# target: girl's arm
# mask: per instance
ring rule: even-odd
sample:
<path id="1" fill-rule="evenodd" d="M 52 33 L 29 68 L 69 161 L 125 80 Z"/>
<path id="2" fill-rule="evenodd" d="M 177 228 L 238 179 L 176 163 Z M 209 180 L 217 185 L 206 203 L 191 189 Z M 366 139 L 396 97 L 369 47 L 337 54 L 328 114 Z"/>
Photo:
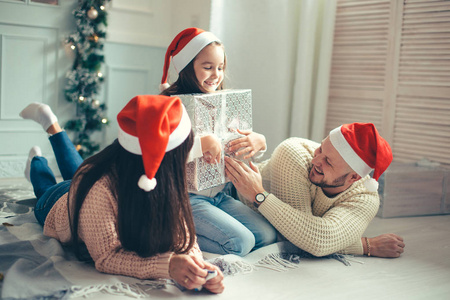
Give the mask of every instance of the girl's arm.
<path id="1" fill-rule="evenodd" d="M 221 159 L 221 142 L 215 137 L 217 136 L 210 134 L 212 135 L 208 135 L 201 137 L 202 152 L 206 162 L 211 163 L 219 162 Z"/>
<path id="2" fill-rule="evenodd" d="M 200 137 L 196 136 L 194 139 L 194 143 L 192 148 L 189 154 L 188 161 L 189 163 L 195 159 L 203 156 L 205 158 L 206 162 L 210 163 L 219 162 L 221 158 L 221 143 L 214 135 L 210 134 L 205 136 Z"/>
<path id="3" fill-rule="evenodd" d="M 199 136 L 195 135 L 193 145 L 188 157 L 188 162 L 192 162 L 193 160 L 197 158 L 202 157 L 203 153 L 202 152 L 202 148 L 201 139 Z"/>

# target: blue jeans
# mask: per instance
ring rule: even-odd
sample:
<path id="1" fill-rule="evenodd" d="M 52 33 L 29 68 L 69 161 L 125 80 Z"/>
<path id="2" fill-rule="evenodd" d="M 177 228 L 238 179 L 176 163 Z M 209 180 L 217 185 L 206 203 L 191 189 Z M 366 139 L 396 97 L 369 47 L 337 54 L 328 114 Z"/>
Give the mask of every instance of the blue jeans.
<path id="1" fill-rule="evenodd" d="M 230 196 L 234 187 L 231 183 L 227 183 L 223 190 L 213 198 L 193 194 L 189 194 L 199 246 L 202 251 L 220 254 L 232 254 L 244 256 L 251 251 L 276 242 L 277 234 L 275 228 L 262 216 L 254 211 L 238 200 Z"/>
<path id="2" fill-rule="evenodd" d="M 53 149 L 58 166 L 64 181 L 57 183 L 54 175 L 48 164 L 47 160 L 43 157 L 34 157 L 31 162 L 30 171 L 30 178 L 37 200 L 34 212 L 39 224 L 44 225 L 46 217 L 53 206 L 59 198 L 69 191 L 71 180 L 76 171 L 83 160 L 68 137 L 66 132 L 63 131 L 51 136 L 49 139 Z"/>
<path id="3" fill-rule="evenodd" d="M 76 171 L 83 161 L 82 157 L 80 156 L 72 142 L 65 131 L 63 131 L 49 137 L 49 140 L 52 146 L 53 150 L 59 169 L 64 180 L 68 180 L 72 179 Z"/>

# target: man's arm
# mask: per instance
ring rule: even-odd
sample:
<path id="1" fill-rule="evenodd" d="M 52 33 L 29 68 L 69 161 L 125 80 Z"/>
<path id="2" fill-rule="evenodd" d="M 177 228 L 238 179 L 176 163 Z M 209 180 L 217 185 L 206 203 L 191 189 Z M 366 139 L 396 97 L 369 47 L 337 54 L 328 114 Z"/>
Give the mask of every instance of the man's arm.
<path id="1" fill-rule="evenodd" d="M 259 211 L 268 219 L 270 223 L 280 231 L 287 239 L 300 248 L 316 256 L 325 256 L 342 250 L 359 241 L 362 235 L 372 218 L 373 213 L 363 205 L 360 205 L 356 199 L 333 207 L 326 213 L 322 216 L 315 216 L 309 213 L 298 210 L 285 203 L 273 195 L 269 195 L 264 203 L 259 207 Z M 353 254 L 363 254 L 363 249 L 359 247 L 354 249 Z"/>
<path id="2" fill-rule="evenodd" d="M 379 204 L 378 196 L 374 193 L 368 193 L 362 185 L 350 193 L 345 193 L 337 199 L 331 199 L 325 196 L 321 190 L 312 186 L 308 176 L 308 163 L 315 148 L 313 144 L 305 144 L 302 139 L 292 139 L 282 143 L 273 153 L 271 159 L 259 165 L 264 185 L 261 184 L 261 176 L 254 166 L 248 167 L 228 159 L 226 172 L 228 177 L 236 180 L 234 184 L 241 196 L 241 200 L 251 205 L 256 194 L 266 190 L 277 195 L 270 194 L 260 206 L 259 211 L 289 240 L 302 249 L 318 256 L 339 252 L 362 255 L 368 253 L 364 248 L 361 238 L 364 231 L 377 212 Z M 394 235 L 383 235 L 369 239 L 372 250 L 370 255 L 384 257 L 397 257 L 385 249 L 391 249 L 397 247 L 404 248 L 401 238 Z"/>
<path id="3" fill-rule="evenodd" d="M 374 207 L 367 208 L 368 203 L 355 198 L 340 205 L 331 207 L 322 217 L 312 215 L 310 201 L 303 201 L 301 197 L 309 197 L 309 190 L 306 183 L 302 184 L 300 176 L 289 176 L 290 173 L 288 169 L 283 182 L 291 187 L 287 197 L 296 198 L 285 202 L 299 203 L 298 207 L 302 206 L 299 202 L 307 202 L 308 209 L 302 211 L 281 200 L 271 193 L 258 209 L 277 230 L 296 246 L 317 256 L 322 256 L 337 252 L 360 240 L 364 231 L 376 212 L 375 204 L 370 204 Z M 260 174 L 255 166 L 248 167 L 244 164 L 228 158 L 227 163 L 227 175 L 233 182 L 239 193 L 248 200 L 255 202 L 255 195 L 264 191 Z M 360 251 L 353 254 L 363 254 L 360 246 Z"/>

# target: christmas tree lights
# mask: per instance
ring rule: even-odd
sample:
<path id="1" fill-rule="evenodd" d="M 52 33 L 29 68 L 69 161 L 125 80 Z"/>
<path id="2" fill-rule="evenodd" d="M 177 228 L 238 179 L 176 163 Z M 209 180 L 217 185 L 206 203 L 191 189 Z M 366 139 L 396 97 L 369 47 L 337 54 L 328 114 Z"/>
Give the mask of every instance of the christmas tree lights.
<path id="1" fill-rule="evenodd" d="M 72 69 L 66 74 L 65 96 L 68 101 L 76 103 L 77 108 L 76 117 L 66 123 L 65 128 L 68 131 L 73 131 L 75 135 L 73 142 L 81 156 L 85 158 L 93 154 L 100 148 L 100 144 L 91 140 L 91 134 L 96 131 L 100 131 L 110 122 L 103 115 L 107 107 L 97 99 L 100 89 L 101 84 L 104 80 L 101 68 L 104 61 L 103 48 L 106 35 L 107 17 L 105 6 L 110 0 L 81 0 L 73 13 L 76 24 L 76 31 L 67 38 L 66 42 L 75 54 L 75 59 Z"/>

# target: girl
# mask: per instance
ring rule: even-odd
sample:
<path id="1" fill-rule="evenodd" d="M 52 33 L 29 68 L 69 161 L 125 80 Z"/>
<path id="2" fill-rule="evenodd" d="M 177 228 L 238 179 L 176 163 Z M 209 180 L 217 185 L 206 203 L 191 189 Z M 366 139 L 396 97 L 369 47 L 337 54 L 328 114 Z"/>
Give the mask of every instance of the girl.
<path id="1" fill-rule="evenodd" d="M 162 96 L 137 96 L 130 101 L 117 116 L 119 127 L 118 139 L 102 151 L 84 161 L 78 168 L 73 177 L 57 184 L 54 176 L 38 147 L 33 147 L 27 162 L 27 176 L 31 181 L 38 200 L 35 209 L 36 218 L 44 228 L 44 234 L 57 239 L 63 243 L 70 243 L 79 258 L 84 244 L 97 269 L 101 272 L 137 277 L 141 279 L 170 278 L 188 289 L 204 287 L 214 293 L 221 293 L 223 289 L 223 275 L 218 268 L 204 261 L 195 239 L 195 231 L 186 186 L 185 164 L 193 142 L 190 120 L 179 98 Z M 44 117 L 49 115 L 46 106 L 35 104 L 22 111 L 21 116 L 31 117 L 45 127 L 55 119 Z M 218 276 L 206 282 L 207 270 L 217 270 Z M 77 161 L 78 157 L 68 154 L 66 160 Z M 47 114 L 34 111 L 30 107 L 46 110 Z"/>
<path id="2" fill-rule="evenodd" d="M 276 241 L 276 231 L 266 219 L 239 201 L 232 197 L 234 187 L 230 183 L 199 192 L 189 193 L 198 240 L 200 247 L 203 251 L 221 254 L 233 254 L 244 256 L 253 250 L 272 243 Z M 210 93 L 223 89 L 224 72 L 226 67 L 226 58 L 223 45 L 218 38 L 211 33 L 197 28 L 188 28 L 179 33 L 169 46 L 166 53 L 162 80 L 160 87 L 163 95 L 170 95 L 196 93 Z M 237 131 L 245 136 L 229 142 L 230 150 L 234 152 L 236 156 L 244 155 L 245 160 L 257 154 L 262 155 L 266 148 L 265 137 L 260 134 L 249 131 Z M 209 135 L 201 137 L 196 137 L 190 157 L 192 159 L 203 155 L 208 162 L 220 161 L 220 142 L 213 136 Z M 170 60 L 178 75 L 178 79 L 171 85 L 167 83 Z"/>

